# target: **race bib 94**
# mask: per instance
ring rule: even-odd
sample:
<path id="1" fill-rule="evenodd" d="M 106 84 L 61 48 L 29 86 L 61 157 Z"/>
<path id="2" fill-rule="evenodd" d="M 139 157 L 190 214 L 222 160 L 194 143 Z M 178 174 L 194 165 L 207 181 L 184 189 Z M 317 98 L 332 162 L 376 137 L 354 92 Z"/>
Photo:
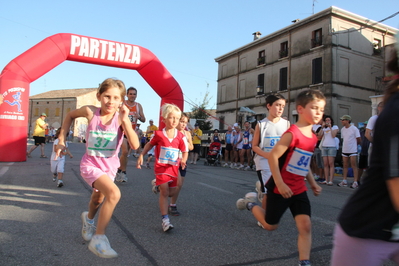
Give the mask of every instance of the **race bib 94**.
<path id="1" fill-rule="evenodd" d="M 311 162 L 311 158 L 313 153 L 297 148 L 295 148 L 286 169 L 288 172 L 305 177 L 309 171 L 310 164 Z"/>

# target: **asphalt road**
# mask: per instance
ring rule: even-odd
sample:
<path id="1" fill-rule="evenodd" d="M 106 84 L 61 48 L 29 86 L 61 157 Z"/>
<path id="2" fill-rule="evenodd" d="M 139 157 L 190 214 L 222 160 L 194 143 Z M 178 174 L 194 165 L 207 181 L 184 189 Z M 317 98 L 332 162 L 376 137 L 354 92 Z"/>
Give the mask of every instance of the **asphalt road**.
<path id="1" fill-rule="evenodd" d="M 79 162 L 84 152 L 84 143 L 70 143 L 70 149 L 74 155 L 74 159 L 67 158 L 64 178 L 65 186 L 57 189 L 50 172 L 50 159 L 40 159 L 40 150 L 35 150 L 26 162 L 12 163 L 0 163 L 0 265 L 253 265 L 272 265 L 278 266 L 297 265 L 297 229 L 289 211 L 285 213 L 278 230 L 271 232 L 260 229 L 249 211 L 238 211 L 235 206 L 236 200 L 253 190 L 257 178 L 255 172 L 203 165 L 203 158 L 195 165 L 189 165 L 185 183 L 179 197 L 178 206 L 181 216 L 171 218 L 171 222 L 176 228 L 166 233 L 162 231 L 160 214 L 158 204 L 158 196 L 151 192 L 151 181 L 154 177 L 152 169 L 135 169 L 135 157 L 129 158 L 127 183 L 118 183 L 122 196 L 107 230 L 107 235 L 112 246 L 120 256 L 114 259 L 102 259 L 91 253 L 87 247 L 88 243 L 82 240 L 80 214 L 87 209 L 91 190 L 81 178 L 79 172 Z M 333 230 L 337 216 L 348 197 L 354 191 L 349 188 L 342 188 L 335 186 L 323 186 L 323 193 L 318 198 L 309 192 L 312 208 L 312 220 L 313 240 L 311 256 L 312 265 L 329 265 L 331 253 Z M 46 153 L 49 158 L 51 145 L 46 145 Z M 342 178 L 336 176 L 335 185 Z"/>

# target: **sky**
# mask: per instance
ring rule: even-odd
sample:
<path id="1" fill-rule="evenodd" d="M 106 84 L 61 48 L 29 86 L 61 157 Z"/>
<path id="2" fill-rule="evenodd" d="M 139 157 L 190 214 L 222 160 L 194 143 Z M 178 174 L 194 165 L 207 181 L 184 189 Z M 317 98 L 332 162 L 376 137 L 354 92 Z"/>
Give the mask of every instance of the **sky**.
<path id="1" fill-rule="evenodd" d="M 192 1 L 172 0 L 149 0 L 145 1 L 129 0 L 80 0 L 56 1 L 52 0 L 18 1 L 5 1 L 0 2 L 0 71 L 16 57 L 46 38 L 57 33 L 70 33 L 135 45 L 148 49 L 158 58 L 180 85 L 184 95 L 184 111 L 190 111 L 194 105 L 202 103 L 208 91 L 210 100 L 207 108 L 216 108 L 218 66 L 214 59 L 253 41 L 253 32 L 260 31 L 263 37 L 290 25 L 294 19 L 303 19 L 332 6 L 338 7 L 375 21 L 380 21 L 399 11 L 398 0 L 328 0 L 273 0 L 212 0 Z M 30 84 L 30 96 L 52 90 L 66 89 L 93 88 L 109 77 L 121 79 L 127 87 L 132 86 L 138 88 L 138 96 L 136 101 L 142 104 L 147 121 L 140 128 L 145 129 L 148 125 L 148 119 L 158 120 L 160 98 L 136 71 L 69 61 L 65 61 Z M 399 14 L 383 23 L 394 28 L 399 28 Z"/>

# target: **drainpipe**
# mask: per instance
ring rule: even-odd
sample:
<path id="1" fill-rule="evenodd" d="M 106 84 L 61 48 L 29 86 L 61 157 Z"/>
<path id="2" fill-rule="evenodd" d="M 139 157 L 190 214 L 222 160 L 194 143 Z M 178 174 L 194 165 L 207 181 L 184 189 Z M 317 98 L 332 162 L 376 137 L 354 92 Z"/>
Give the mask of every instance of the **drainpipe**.
<path id="1" fill-rule="evenodd" d="M 30 137 L 31 131 L 32 118 L 33 110 L 33 100 L 30 100 L 31 104 L 30 113 L 29 123 L 29 127 L 28 138 Z"/>
<path id="2" fill-rule="evenodd" d="M 240 55 L 241 54 L 237 53 L 237 74 L 236 91 L 236 117 L 235 122 L 239 121 L 238 120 L 238 107 L 239 91 L 239 73 L 240 71 L 239 70 L 240 62 L 239 58 L 240 60 Z"/>

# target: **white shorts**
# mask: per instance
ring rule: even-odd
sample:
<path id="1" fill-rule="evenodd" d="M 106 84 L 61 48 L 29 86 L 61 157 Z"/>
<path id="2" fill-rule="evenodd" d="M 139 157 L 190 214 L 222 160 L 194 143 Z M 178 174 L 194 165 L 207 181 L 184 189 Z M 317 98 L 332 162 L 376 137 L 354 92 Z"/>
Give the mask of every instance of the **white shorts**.
<path id="1" fill-rule="evenodd" d="M 61 159 L 57 160 L 51 160 L 51 171 L 53 174 L 60 173 L 64 173 L 64 171 L 65 159 Z"/>
<path id="2" fill-rule="evenodd" d="M 272 174 L 270 170 L 271 169 L 264 169 L 262 170 L 258 170 L 257 172 L 259 181 L 261 182 L 261 189 L 263 194 L 267 194 L 266 184 L 269 180 Z"/>

